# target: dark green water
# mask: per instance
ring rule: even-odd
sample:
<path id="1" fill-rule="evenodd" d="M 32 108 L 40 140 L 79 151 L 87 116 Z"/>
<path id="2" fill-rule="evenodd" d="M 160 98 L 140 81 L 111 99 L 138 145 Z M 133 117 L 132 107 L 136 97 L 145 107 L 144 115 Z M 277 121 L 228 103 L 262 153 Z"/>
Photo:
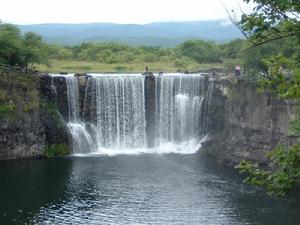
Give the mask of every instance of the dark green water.
<path id="1" fill-rule="evenodd" d="M 283 225 L 295 225 L 300 224 L 300 208 L 299 201 L 272 199 L 256 189 L 241 184 L 241 179 L 234 171 L 223 168 L 210 161 L 201 159 L 196 155 L 139 155 L 135 156 L 121 155 L 112 157 L 75 157 L 45 160 L 0 161 L 0 224 L 120 224 L 197 224 L 212 225 L 216 224 Z"/>

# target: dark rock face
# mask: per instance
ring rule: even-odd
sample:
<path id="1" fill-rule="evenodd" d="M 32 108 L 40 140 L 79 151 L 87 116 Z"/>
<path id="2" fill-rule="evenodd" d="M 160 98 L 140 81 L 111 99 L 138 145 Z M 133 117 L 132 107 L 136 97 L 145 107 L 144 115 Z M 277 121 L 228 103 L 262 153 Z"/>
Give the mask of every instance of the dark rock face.
<path id="1" fill-rule="evenodd" d="M 82 108 L 81 114 L 83 119 L 88 122 L 91 123 L 96 123 L 97 113 L 96 104 L 96 91 L 95 82 L 92 82 L 93 77 L 86 76 L 85 81 L 84 83 L 82 79 L 81 79 L 79 83 L 80 85 L 80 98 L 84 99 L 83 100 L 81 104 L 81 110 Z"/>
<path id="2" fill-rule="evenodd" d="M 56 105 L 57 103 L 57 108 L 58 108 L 60 113 L 66 121 L 67 120 L 68 120 L 69 115 L 68 106 L 68 101 L 67 90 L 66 79 L 63 77 L 52 77 L 52 82 L 51 86 L 53 90 L 54 88 L 55 93 L 52 99 L 47 99 L 51 101 L 51 102 L 55 102 Z"/>
<path id="3" fill-rule="evenodd" d="M 153 76 L 146 76 L 145 79 L 145 115 L 147 123 L 146 124 L 147 144 L 148 147 L 154 147 L 154 138 L 156 134 L 156 107 L 156 88 L 155 77 Z"/>
<path id="4" fill-rule="evenodd" d="M 39 106 L 40 95 L 39 86 L 40 77 L 37 75 L 26 75 L 12 72 L 0 71 L 0 77 L 1 83 L 0 87 L 1 95 L 0 106 L 2 113 L 0 113 L 0 159 L 7 159 L 26 158 L 39 157 L 43 155 L 43 150 L 45 141 L 44 128 L 41 121 Z M 9 110 L 5 110 L 9 104 Z"/>
<path id="5" fill-rule="evenodd" d="M 292 143 L 299 137 L 288 138 L 284 138 L 289 126 L 291 120 L 295 118 L 296 113 L 295 102 L 280 100 L 266 93 L 259 93 L 256 89 L 255 85 L 245 81 L 241 80 L 236 84 L 232 84 L 224 79 L 223 81 L 215 81 L 215 87 L 214 89 L 209 123 L 210 139 L 203 147 L 203 152 L 214 157 L 223 162 L 230 164 L 235 164 L 245 159 L 257 161 L 261 163 L 267 163 L 266 153 L 274 148 L 280 142 Z"/>
<path id="6" fill-rule="evenodd" d="M 44 129 L 45 143 L 46 145 L 61 144 L 70 145 L 68 130 L 64 122 L 63 114 L 68 117 L 68 110 L 67 95 L 65 91 L 60 95 L 57 94 L 57 88 L 59 88 L 66 91 L 66 84 L 64 79 L 59 79 L 48 76 L 43 76 L 40 82 L 41 104 L 40 102 L 41 123 Z M 54 82 L 60 84 L 55 87 Z M 62 112 L 62 114 L 59 113 Z"/>
<path id="7" fill-rule="evenodd" d="M 34 157 L 38 157 L 43 155 L 44 140 L 44 130 L 41 124 L 38 111 L 28 114 L 24 114 L 23 118 L 19 118 L 19 121 L 13 122 L 3 119 L 0 120 L 0 159 L 30 158 Z"/>
<path id="8" fill-rule="evenodd" d="M 69 138 L 67 130 L 62 117 L 58 112 L 56 103 L 61 101 L 61 109 L 63 113 L 68 114 L 65 107 L 66 101 L 64 96 L 56 96 L 56 91 L 52 84 L 53 81 L 50 76 L 34 74 L 27 75 L 13 71 L 8 72 L 0 71 L 0 126 L 0 159 L 34 158 L 44 156 L 44 150 L 46 145 L 57 144 L 69 144 Z M 54 82 L 64 82 L 61 80 L 54 80 Z M 57 98 L 62 98 L 58 101 Z"/>

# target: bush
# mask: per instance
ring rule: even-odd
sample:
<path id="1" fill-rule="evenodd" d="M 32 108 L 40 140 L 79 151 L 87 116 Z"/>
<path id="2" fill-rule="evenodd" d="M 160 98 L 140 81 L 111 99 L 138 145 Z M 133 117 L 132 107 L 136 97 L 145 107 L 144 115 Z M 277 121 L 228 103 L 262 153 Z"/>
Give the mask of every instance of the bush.
<path id="1" fill-rule="evenodd" d="M 187 60 L 177 59 L 174 61 L 174 66 L 181 69 L 185 69 L 186 68 L 188 64 Z"/>
<path id="2" fill-rule="evenodd" d="M 57 156 L 64 156 L 70 154 L 70 147 L 68 145 L 64 144 L 54 144 L 50 145 L 46 145 L 44 149 L 44 156 L 48 158 L 51 158 Z"/>
<path id="3" fill-rule="evenodd" d="M 293 189 L 294 189 L 296 185 L 300 178 L 300 144 L 298 144 L 293 146 L 286 149 L 284 147 L 280 146 L 268 153 L 268 156 L 274 164 L 275 169 L 261 169 L 257 163 L 252 163 L 248 161 L 243 161 L 234 168 L 238 169 L 242 173 L 247 173 L 248 177 L 243 181 L 250 184 L 260 186 L 267 190 L 268 194 L 273 195 L 280 196 L 284 196 Z"/>

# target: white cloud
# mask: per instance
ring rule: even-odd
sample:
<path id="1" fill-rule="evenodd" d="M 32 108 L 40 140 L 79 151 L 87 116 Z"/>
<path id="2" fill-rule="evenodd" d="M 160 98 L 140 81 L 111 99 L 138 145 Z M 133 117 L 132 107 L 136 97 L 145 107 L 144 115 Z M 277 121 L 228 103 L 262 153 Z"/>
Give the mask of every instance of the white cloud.
<path id="1" fill-rule="evenodd" d="M 77 23 L 100 22 L 131 23 L 147 23 L 157 21 L 175 21 L 198 20 L 223 19 L 227 18 L 227 13 L 223 6 L 224 4 L 228 10 L 238 9 L 238 5 L 244 5 L 242 0 L 153 0 L 66 0 L 8 0 L 1 0 L 0 9 L 0 19 L 6 22 L 10 22 L 20 24 L 45 23 Z"/>

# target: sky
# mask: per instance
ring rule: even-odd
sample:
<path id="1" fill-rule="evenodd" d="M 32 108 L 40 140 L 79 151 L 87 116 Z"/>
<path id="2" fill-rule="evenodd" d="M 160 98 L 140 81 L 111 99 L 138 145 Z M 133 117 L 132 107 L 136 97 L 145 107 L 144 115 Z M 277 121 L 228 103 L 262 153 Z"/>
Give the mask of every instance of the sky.
<path id="1" fill-rule="evenodd" d="M 251 8 L 242 2 L 244 0 L 1 0 L 0 9 L 0 19 L 4 22 L 19 24 L 61 23 L 80 23 L 103 22 L 109 22 L 125 24 L 130 23 L 143 24 L 160 21 L 191 21 L 200 20 L 227 19 L 228 17 L 224 4 L 228 10 L 240 11 L 239 7 L 246 11 Z"/>

